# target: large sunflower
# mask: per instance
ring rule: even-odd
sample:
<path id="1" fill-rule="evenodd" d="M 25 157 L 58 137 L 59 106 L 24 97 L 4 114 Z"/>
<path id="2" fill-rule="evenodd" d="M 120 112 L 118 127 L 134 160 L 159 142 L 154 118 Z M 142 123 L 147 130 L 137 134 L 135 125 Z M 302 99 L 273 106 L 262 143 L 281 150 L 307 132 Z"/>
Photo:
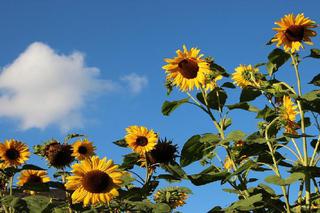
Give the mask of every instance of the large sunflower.
<path id="1" fill-rule="evenodd" d="M 150 151 L 154 148 L 157 143 L 158 139 L 158 135 L 152 130 L 148 130 L 146 127 L 140 126 L 131 126 L 127 128 L 126 127 L 127 135 L 125 136 L 125 140 L 129 147 L 133 149 L 133 151 L 139 154 L 143 154 Z"/>
<path id="2" fill-rule="evenodd" d="M 118 170 L 118 165 L 114 165 L 112 160 L 107 160 L 106 158 L 100 159 L 96 156 L 92 156 L 91 158 L 88 158 L 72 166 L 72 171 L 73 175 L 67 177 L 67 182 L 65 185 L 67 190 L 74 190 L 71 197 L 73 203 L 83 202 L 84 207 L 90 204 L 94 205 L 101 203 L 108 203 L 115 197 L 119 195 L 118 190 L 123 181 L 121 179 L 125 172 Z"/>
<path id="3" fill-rule="evenodd" d="M 310 38 L 316 36 L 316 32 L 309 29 L 317 27 L 316 23 L 310 19 L 305 17 L 303 13 L 296 15 L 290 14 L 286 15 L 279 21 L 274 23 L 280 27 L 274 28 L 272 29 L 278 32 L 271 41 L 276 42 L 278 47 L 283 46 L 285 51 L 293 53 L 299 50 L 303 46 L 302 42 L 311 45 L 313 44 Z"/>
<path id="4" fill-rule="evenodd" d="M 167 73 L 167 80 L 171 81 L 173 85 L 179 87 L 183 91 L 189 91 L 194 89 L 194 87 L 200 89 L 201 85 L 205 85 L 207 76 L 211 73 L 210 67 L 209 63 L 202 59 L 203 54 L 199 55 L 200 49 L 192 48 L 188 51 L 185 45 L 183 45 L 183 51 L 179 49 L 180 50 L 176 50 L 177 56 L 171 59 L 167 58 L 163 60 L 168 63 L 162 67 Z"/>
<path id="5" fill-rule="evenodd" d="M 95 148 L 91 142 L 86 139 L 78 141 L 77 141 L 72 145 L 73 153 L 72 155 L 78 159 L 78 160 L 82 160 L 88 157 L 90 157 L 94 155 L 94 152 Z"/>
<path id="6" fill-rule="evenodd" d="M 235 71 L 232 75 L 232 78 L 237 85 L 242 88 L 246 87 L 247 86 L 254 86 L 254 87 L 258 86 L 258 81 L 260 81 L 256 78 L 258 73 L 259 73 L 259 69 L 254 67 L 251 65 L 239 65 L 236 69 L 235 67 Z"/>
<path id="7" fill-rule="evenodd" d="M 18 166 L 22 164 L 26 161 L 27 161 L 30 155 L 30 153 L 27 145 L 19 141 L 12 139 L 8 140 L 6 140 L 5 143 L 1 143 L 0 146 L 0 157 L 3 162 L 4 167 L 7 167 Z"/>
<path id="8" fill-rule="evenodd" d="M 44 170 L 23 170 L 20 174 L 17 184 L 19 186 L 23 186 L 26 184 L 30 184 L 35 185 L 43 183 L 46 183 L 50 181 L 50 179 L 48 176 L 46 171 Z M 27 190 L 25 191 L 31 193 L 29 194 L 33 194 L 36 192 Z"/>
<path id="9" fill-rule="evenodd" d="M 279 114 L 280 119 L 285 123 L 285 128 L 287 133 L 296 134 L 295 127 L 297 127 L 297 124 L 295 124 L 296 115 L 298 114 L 297 110 L 297 106 L 292 102 L 290 97 L 288 96 L 284 96 L 283 99 L 282 106 L 280 107 Z"/>

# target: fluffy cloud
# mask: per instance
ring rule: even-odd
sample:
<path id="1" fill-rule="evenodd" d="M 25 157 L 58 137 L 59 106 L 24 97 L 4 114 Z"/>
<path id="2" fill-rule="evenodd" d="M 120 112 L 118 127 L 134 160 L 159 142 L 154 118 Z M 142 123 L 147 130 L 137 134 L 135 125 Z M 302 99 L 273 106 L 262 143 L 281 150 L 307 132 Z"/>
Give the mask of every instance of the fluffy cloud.
<path id="1" fill-rule="evenodd" d="M 79 52 L 75 52 L 69 55 L 64 55 L 58 54 L 46 44 L 37 42 L 32 44 L 11 64 L 3 68 L 0 74 L 0 116 L 11 118 L 18 120 L 22 129 L 37 128 L 44 128 L 51 124 L 55 124 L 65 130 L 75 127 L 81 127 L 83 119 L 80 110 L 84 105 L 89 94 L 93 94 L 102 90 L 113 90 L 117 85 L 111 81 L 103 80 L 98 79 L 99 69 L 92 67 L 87 67 L 84 62 L 84 55 Z"/>
<path id="2" fill-rule="evenodd" d="M 133 94 L 137 94 L 141 92 L 143 88 L 147 86 L 148 82 L 148 80 L 146 76 L 140 76 L 135 73 L 131 73 L 131 74 L 126 75 L 120 78 L 120 80 L 124 82 L 128 85 L 129 89 Z"/>

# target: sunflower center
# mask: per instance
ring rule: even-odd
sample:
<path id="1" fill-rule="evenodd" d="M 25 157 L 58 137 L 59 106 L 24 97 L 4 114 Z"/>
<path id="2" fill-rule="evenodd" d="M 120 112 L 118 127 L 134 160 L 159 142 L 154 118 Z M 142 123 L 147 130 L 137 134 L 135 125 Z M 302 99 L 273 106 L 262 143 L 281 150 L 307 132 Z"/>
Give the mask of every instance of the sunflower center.
<path id="1" fill-rule="evenodd" d="M 243 80 L 250 81 L 252 76 L 251 77 L 251 72 L 249 70 L 245 70 L 244 72 L 243 70 L 242 77 L 245 79 Z"/>
<path id="2" fill-rule="evenodd" d="M 113 183 L 111 177 L 107 174 L 106 173 L 99 170 L 92 170 L 84 175 L 82 184 L 85 189 L 86 190 L 92 193 L 103 193 L 107 191 L 110 187 L 111 184 Z"/>
<path id="3" fill-rule="evenodd" d="M 30 175 L 28 178 L 27 182 L 30 183 L 42 183 L 42 178 L 36 175 Z"/>
<path id="4" fill-rule="evenodd" d="M 9 148 L 6 152 L 6 155 L 8 159 L 13 160 L 15 160 L 20 157 L 20 155 L 19 151 L 15 150 L 17 149 L 12 148 L 10 150 Z"/>
<path id="5" fill-rule="evenodd" d="M 181 61 L 180 61 L 178 65 L 180 69 L 179 69 L 181 74 L 184 78 L 191 79 L 196 78 L 199 68 L 198 64 L 194 61 L 189 59 L 185 59 Z"/>
<path id="6" fill-rule="evenodd" d="M 138 138 L 137 136 L 136 143 L 138 146 L 146 146 L 148 143 L 148 139 L 147 138 L 143 136 L 139 136 Z"/>
<path id="7" fill-rule="evenodd" d="M 285 31 L 285 35 L 288 40 L 293 41 L 302 41 L 304 36 L 304 27 L 302 26 L 297 25 L 293 25 L 291 26 Z"/>
<path id="8" fill-rule="evenodd" d="M 80 146 L 78 149 L 78 151 L 79 153 L 85 155 L 83 154 L 87 154 L 88 151 L 86 147 L 84 146 Z"/>

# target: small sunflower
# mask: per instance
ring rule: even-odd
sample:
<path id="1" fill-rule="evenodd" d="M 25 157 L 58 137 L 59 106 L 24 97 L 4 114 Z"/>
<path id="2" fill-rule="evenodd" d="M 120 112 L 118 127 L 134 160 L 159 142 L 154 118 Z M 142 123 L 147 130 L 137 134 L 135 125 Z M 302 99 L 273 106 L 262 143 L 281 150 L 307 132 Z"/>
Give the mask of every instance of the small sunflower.
<path id="1" fill-rule="evenodd" d="M 140 126 L 131 126 L 127 128 L 126 129 L 127 135 L 125 136 L 125 140 L 129 147 L 133 149 L 133 151 L 139 154 L 144 154 L 147 152 L 151 151 L 155 146 L 157 144 L 158 138 L 157 134 L 152 130 L 148 130 L 146 127 Z"/>
<path id="2" fill-rule="evenodd" d="M 90 157 L 94 155 L 94 152 L 95 148 L 91 142 L 86 139 L 78 141 L 76 141 L 72 146 L 73 154 L 71 155 L 75 157 L 79 160 L 82 160 L 88 157 Z"/>
<path id="3" fill-rule="evenodd" d="M 194 48 L 188 50 L 184 44 L 183 46 L 183 51 L 179 49 L 180 50 L 176 50 L 177 56 L 171 59 L 167 58 L 163 60 L 168 63 L 162 67 L 166 71 L 167 75 L 167 81 L 171 81 L 173 85 L 179 87 L 181 91 L 190 91 L 194 89 L 195 86 L 198 90 L 202 85 L 205 85 L 207 75 L 208 75 L 212 72 L 210 69 L 210 64 L 202 58 L 203 54 L 199 55 L 200 49 Z"/>
<path id="4" fill-rule="evenodd" d="M 73 192 L 71 197 L 73 203 L 78 203 L 83 202 L 84 207 L 90 204 L 95 205 L 95 204 L 108 203 L 115 197 L 119 195 L 118 189 L 123 182 L 121 178 L 125 173 L 119 170 L 118 169 L 118 165 L 114 165 L 112 160 L 107 160 L 106 158 L 100 159 L 96 156 L 92 156 L 91 158 L 87 158 L 79 163 L 72 165 L 72 171 L 73 175 L 67 177 L 67 182 L 65 185 L 67 190 L 72 190 Z"/>
<path id="5" fill-rule="evenodd" d="M 44 151 L 45 149 L 45 154 L 44 154 L 48 161 L 50 165 L 56 168 L 63 168 L 70 165 L 74 160 L 74 156 L 72 156 L 73 152 L 72 150 L 72 146 L 68 144 L 60 144 L 59 142 L 55 141 L 54 141 L 49 144 L 45 146 Z"/>
<path id="6" fill-rule="evenodd" d="M 288 96 L 283 96 L 283 101 L 279 111 L 279 116 L 282 121 L 285 122 L 285 128 L 287 133 L 296 134 L 295 127 L 296 129 L 297 125 L 295 122 L 296 116 L 298 114 L 297 110 L 297 106 L 292 102 L 290 97 Z"/>
<path id="7" fill-rule="evenodd" d="M 216 76 L 215 78 L 207 80 L 205 86 L 205 90 L 209 90 L 211 91 L 215 89 L 216 87 L 217 89 L 217 81 L 222 79 L 224 77 L 221 75 Z"/>
<path id="8" fill-rule="evenodd" d="M 241 65 L 236 68 L 235 67 L 235 71 L 232 75 L 232 78 L 237 85 L 242 88 L 246 87 L 247 86 L 251 86 L 255 87 L 259 86 L 259 80 L 257 77 L 257 76 L 259 73 L 259 69 L 254 67 L 251 65 Z"/>
<path id="9" fill-rule="evenodd" d="M 26 184 L 30 184 L 34 185 L 44 183 L 46 183 L 50 181 L 50 179 L 48 176 L 46 171 L 44 170 L 23 170 L 18 178 L 18 180 L 17 185 L 22 187 L 23 186 Z M 33 194 L 36 192 L 27 190 L 25 191 L 31 193 L 29 194 Z"/>
<path id="10" fill-rule="evenodd" d="M 274 23 L 280 27 L 274 28 L 272 29 L 278 32 L 270 42 L 276 42 L 278 47 L 283 46 L 285 51 L 293 53 L 299 50 L 303 46 L 302 42 L 303 42 L 309 45 L 313 45 L 310 38 L 316 36 L 316 32 L 309 28 L 316 28 L 317 26 L 315 22 L 310 19 L 305 17 L 303 13 L 297 15 L 291 14 L 286 15 L 279 21 Z"/>
<path id="11" fill-rule="evenodd" d="M 12 139 L 10 140 L 6 140 L 5 143 L 1 143 L 0 146 L 0 157 L 3 161 L 2 163 L 5 168 L 9 167 L 22 165 L 23 163 L 29 159 L 30 153 L 27 145 L 19 141 Z"/>
<path id="12" fill-rule="evenodd" d="M 180 206 L 182 206 L 187 202 L 185 202 L 191 193 L 191 192 L 188 188 L 182 187 L 168 187 L 158 190 L 154 195 L 154 199 L 156 202 L 157 203 L 165 203 L 169 205 L 172 209 L 174 209 Z"/>

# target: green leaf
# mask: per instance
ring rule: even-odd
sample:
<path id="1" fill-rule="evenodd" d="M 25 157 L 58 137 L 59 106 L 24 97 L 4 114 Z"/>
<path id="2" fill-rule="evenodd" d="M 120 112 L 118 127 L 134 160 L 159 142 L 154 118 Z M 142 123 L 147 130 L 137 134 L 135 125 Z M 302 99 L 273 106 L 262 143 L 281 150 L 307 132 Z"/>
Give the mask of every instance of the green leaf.
<path id="1" fill-rule="evenodd" d="M 316 90 L 312 91 L 303 95 L 301 98 L 302 98 L 301 102 L 302 104 L 302 108 L 305 110 L 307 110 L 315 112 L 319 114 L 320 112 L 320 90 Z"/>
<path id="2" fill-rule="evenodd" d="M 85 137 L 86 136 L 82 134 L 72 133 L 70 134 L 68 134 L 65 138 L 65 142 L 67 142 L 72 139 L 75 138 L 81 137 Z"/>
<path id="3" fill-rule="evenodd" d="M 182 99 L 177 101 L 168 102 L 170 101 L 165 101 L 162 106 L 162 114 L 166 116 L 168 116 L 176 109 L 183 104 L 188 102 L 189 98 L 184 98 L 186 99 Z"/>
<path id="4" fill-rule="evenodd" d="M 248 111 L 254 112 L 258 112 L 260 110 L 256 107 L 251 105 L 246 102 L 241 102 L 236 104 L 230 105 L 226 105 L 230 110 L 237 109 L 242 109 Z"/>
<path id="5" fill-rule="evenodd" d="M 320 86 L 320 74 L 316 75 L 309 83 L 310 84 L 312 84 L 316 86 Z"/>
<path id="6" fill-rule="evenodd" d="M 25 166 L 24 164 L 20 170 L 22 171 L 23 170 L 46 170 L 42 168 L 32 164 L 25 164 Z"/>
<path id="7" fill-rule="evenodd" d="M 223 171 L 221 172 L 213 165 L 212 165 L 198 174 L 188 175 L 188 177 L 193 184 L 197 186 L 204 185 L 213 182 L 225 179 L 228 175 L 229 174 L 227 171 Z"/>
<path id="8" fill-rule="evenodd" d="M 113 143 L 118 146 L 121 147 L 127 147 L 128 145 L 125 140 L 126 139 L 121 139 L 119 140 L 113 142 Z"/>
<path id="9" fill-rule="evenodd" d="M 250 170 L 251 167 L 255 167 L 256 165 L 257 164 L 253 161 L 249 160 L 243 164 L 235 171 L 231 174 L 228 175 L 222 183 L 224 183 L 231 179 L 233 177 L 239 174 L 240 174 L 245 171 Z"/>
<path id="10" fill-rule="evenodd" d="M 217 88 L 208 93 L 207 97 L 207 101 L 210 108 L 217 110 L 222 109 L 226 102 L 227 97 L 228 97 L 226 93 L 223 89 L 219 88 Z M 205 102 L 202 93 L 198 93 L 197 95 L 197 99 L 203 104 L 205 105 Z"/>
<path id="11" fill-rule="evenodd" d="M 182 179 L 186 178 L 186 174 L 185 172 L 178 163 L 174 162 L 175 163 L 170 163 L 165 165 L 161 165 L 161 166 L 165 171 L 169 172 L 169 173 L 177 178 Z"/>
<path id="12" fill-rule="evenodd" d="M 315 149 L 317 142 L 320 143 L 320 141 L 316 140 L 318 139 L 313 139 L 311 142 L 311 146 Z M 317 149 L 316 152 L 320 152 L 320 144 L 319 144 Z"/>
<path id="13" fill-rule="evenodd" d="M 24 197 L 23 199 L 26 201 L 27 205 L 30 210 L 30 213 L 39 213 L 44 211 L 48 206 L 51 202 L 51 199 L 49 197 L 38 195 L 34 195 L 32 196 Z"/>
<path id="14" fill-rule="evenodd" d="M 252 210 L 256 208 L 255 204 L 263 200 L 263 197 L 261 193 L 254 195 L 242 200 L 240 200 L 232 204 L 229 208 L 232 209 L 236 209 L 242 211 L 248 211 Z"/>
<path id="15" fill-rule="evenodd" d="M 221 87 L 229 88 L 234 89 L 232 88 L 236 88 L 236 87 L 233 83 L 229 82 L 225 82 Z"/>
<path id="16" fill-rule="evenodd" d="M 13 208 L 16 211 L 24 211 L 28 210 L 26 202 L 22 199 L 18 197 L 9 195 L 8 195 L 1 198 L 1 204 L 5 205 L 5 206 Z"/>
<path id="17" fill-rule="evenodd" d="M 306 57 L 318 58 L 319 60 L 320 56 L 320 50 L 318 49 L 316 49 L 314 48 L 310 50 L 310 55 Z"/>
<path id="18" fill-rule="evenodd" d="M 266 177 L 265 180 L 267 183 L 271 183 L 271 184 L 283 186 L 292 184 L 293 183 L 304 178 L 305 175 L 303 173 L 295 172 L 296 173 L 292 173 L 288 178 L 284 179 L 281 178 L 277 176 L 273 175 Z"/>
<path id="19" fill-rule="evenodd" d="M 277 116 L 274 110 L 267 106 L 265 106 L 265 108 L 259 111 L 256 117 L 257 118 L 261 118 L 269 122 L 271 121 Z"/>
<path id="20" fill-rule="evenodd" d="M 171 209 L 169 205 L 165 203 L 157 203 L 157 205 L 155 205 L 155 207 L 152 212 L 155 213 L 166 213 L 171 212 Z"/>
<path id="21" fill-rule="evenodd" d="M 232 141 L 237 142 L 245 138 L 246 134 L 240 130 L 236 130 L 231 132 L 227 135 L 226 140 L 228 141 Z"/>
<path id="22" fill-rule="evenodd" d="M 135 165 L 139 164 L 137 162 L 140 158 L 139 154 L 135 153 L 129 153 L 131 154 L 124 155 L 123 162 L 120 167 L 123 169 L 132 169 Z"/>
<path id="23" fill-rule="evenodd" d="M 267 62 L 266 67 L 269 74 L 271 77 L 277 70 L 290 58 L 290 54 L 287 53 L 281 49 L 277 48 L 273 50 L 268 56 L 269 61 Z"/>
<path id="24" fill-rule="evenodd" d="M 244 88 L 243 87 L 240 98 L 240 102 L 246 102 L 254 100 L 262 94 L 259 90 L 253 87 L 248 86 Z"/>
<path id="25" fill-rule="evenodd" d="M 203 136 L 199 135 L 195 135 L 188 139 L 188 140 L 184 145 L 181 152 L 180 164 L 183 168 L 184 167 L 192 163 L 201 159 L 208 154 L 214 149 L 216 144 L 220 141 L 220 137 L 216 135 L 212 134 L 204 134 Z"/>

